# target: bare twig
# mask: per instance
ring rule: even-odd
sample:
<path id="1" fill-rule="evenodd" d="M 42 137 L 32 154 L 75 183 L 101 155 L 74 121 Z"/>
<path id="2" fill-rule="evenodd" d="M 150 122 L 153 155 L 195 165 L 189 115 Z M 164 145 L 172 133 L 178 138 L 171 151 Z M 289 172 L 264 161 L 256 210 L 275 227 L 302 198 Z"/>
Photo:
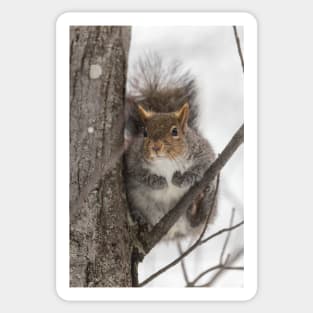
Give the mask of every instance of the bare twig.
<path id="1" fill-rule="evenodd" d="M 244 221 L 242 221 L 238 223 L 231 227 L 222 229 L 215 233 L 202 240 L 200 243 L 200 245 L 203 244 L 208 241 L 212 239 L 217 236 L 221 235 L 222 233 L 231 231 L 239 227 L 244 224 Z"/>
<path id="2" fill-rule="evenodd" d="M 242 266 L 226 266 L 222 264 L 218 264 L 218 265 L 212 267 L 199 274 L 195 279 L 187 284 L 186 283 L 186 287 L 200 287 L 195 285 L 202 277 L 211 272 L 215 270 L 221 269 L 222 270 L 244 270 L 244 267 Z"/>
<path id="3" fill-rule="evenodd" d="M 241 47 L 240 40 L 240 39 L 238 35 L 237 28 L 236 26 L 233 26 L 233 29 L 236 42 L 237 48 L 241 63 L 242 70 L 244 73 L 244 61 Z"/>
<path id="4" fill-rule="evenodd" d="M 205 173 L 201 181 L 194 185 L 180 200 L 175 207 L 171 210 L 155 225 L 151 231 L 145 234 L 139 238 L 146 253 L 148 253 L 162 238 L 176 222 L 186 211 L 191 204 L 194 200 L 215 178 L 234 153 L 243 142 L 244 140 L 244 124 L 240 127 L 222 152 Z"/>
<path id="5" fill-rule="evenodd" d="M 225 269 L 229 268 L 233 268 L 232 264 L 236 262 L 243 254 L 243 249 L 242 247 L 232 258 L 229 254 L 229 258 L 228 256 L 227 259 L 224 264 L 220 264 L 222 265 L 214 276 L 206 283 L 202 285 L 198 285 L 197 287 L 211 287 L 216 281 L 224 272 Z M 239 267 L 234 267 L 237 268 L 238 270 L 242 270 L 245 268 L 241 266 Z"/>
<path id="6" fill-rule="evenodd" d="M 220 256 L 219 263 L 222 264 L 223 264 L 223 260 L 226 249 L 227 246 L 230 238 L 231 232 L 228 232 L 225 239 Z M 233 207 L 232 211 L 230 221 L 229 227 L 232 227 L 233 226 L 233 222 L 235 213 L 235 209 Z"/>
<path id="7" fill-rule="evenodd" d="M 183 275 L 185 282 L 188 286 L 189 283 L 189 280 L 187 271 L 184 258 L 183 257 L 180 261 Z M 180 256 L 183 254 L 183 250 L 181 244 L 180 240 L 179 242 L 178 240 L 177 244 Z"/>

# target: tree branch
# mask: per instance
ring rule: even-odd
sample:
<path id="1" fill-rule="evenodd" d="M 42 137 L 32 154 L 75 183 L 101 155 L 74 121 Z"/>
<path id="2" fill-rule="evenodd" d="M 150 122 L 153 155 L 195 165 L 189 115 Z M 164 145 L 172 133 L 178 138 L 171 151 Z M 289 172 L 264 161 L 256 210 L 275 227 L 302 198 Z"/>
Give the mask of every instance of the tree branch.
<path id="1" fill-rule="evenodd" d="M 242 266 L 226 266 L 222 264 L 218 264 L 218 265 L 212 267 L 206 270 L 201 273 L 192 281 L 187 284 L 186 283 L 186 287 L 200 287 L 195 285 L 200 279 L 201 278 L 207 274 L 215 270 L 219 270 L 217 269 L 224 270 L 244 270 L 244 267 Z M 207 284 L 204 285 L 207 286 Z"/>
<path id="2" fill-rule="evenodd" d="M 241 47 L 240 40 L 238 35 L 237 28 L 236 26 L 233 26 L 233 29 L 236 42 L 237 48 L 241 63 L 242 70 L 244 73 L 244 61 Z"/>
<path id="3" fill-rule="evenodd" d="M 219 231 L 209 236 L 201 241 L 200 244 L 201 245 L 217 236 L 221 235 L 222 233 L 231 231 L 239 227 L 244 224 L 244 221 L 242 221 L 238 223 L 231 227 L 222 229 Z"/>
<path id="4" fill-rule="evenodd" d="M 222 152 L 205 173 L 201 181 L 195 184 L 180 200 L 175 207 L 166 214 L 153 228 L 150 232 L 144 232 L 141 234 L 139 239 L 142 244 L 144 250 L 146 254 L 155 246 L 170 229 L 176 222 L 186 211 L 193 201 L 209 184 L 219 173 L 224 166 L 238 148 L 244 141 L 244 124 L 240 127 Z"/>
<path id="5" fill-rule="evenodd" d="M 211 287 L 216 280 L 223 274 L 225 269 L 231 268 L 235 268 L 239 270 L 243 270 L 245 268 L 243 267 L 236 267 L 230 266 L 234 263 L 242 256 L 243 252 L 243 248 L 242 247 L 232 258 L 229 254 L 228 257 L 227 256 L 226 261 L 219 267 L 219 271 L 206 283 L 202 285 L 198 285 L 197 287 Z"/>

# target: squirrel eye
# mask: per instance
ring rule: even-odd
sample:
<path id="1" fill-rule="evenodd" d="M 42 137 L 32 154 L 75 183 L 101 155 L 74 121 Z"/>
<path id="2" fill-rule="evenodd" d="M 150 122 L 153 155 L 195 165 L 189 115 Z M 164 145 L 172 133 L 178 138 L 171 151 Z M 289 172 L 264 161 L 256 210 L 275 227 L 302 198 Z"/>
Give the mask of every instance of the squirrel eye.
<path id="1" fill-rule="evenodd" d="M 143 131 L 144 137 L 147 137 L 148 136 L 147 131 L 147 129 L 145 127 Z"/>
<path id="2" fill-rule="evenodd" d="M 178 131 L 176 127 L 173 128 L 171 134 L 172 132 L 172 136 L 178 136 Z"/>

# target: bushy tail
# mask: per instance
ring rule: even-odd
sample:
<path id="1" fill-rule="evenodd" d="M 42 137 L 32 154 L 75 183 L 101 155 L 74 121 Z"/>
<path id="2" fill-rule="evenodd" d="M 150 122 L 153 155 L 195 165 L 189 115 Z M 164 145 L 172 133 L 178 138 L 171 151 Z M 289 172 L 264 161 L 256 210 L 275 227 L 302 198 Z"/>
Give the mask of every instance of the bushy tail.
<path id="1" fill-rule="evenodd" d="M 137 111 L 137 105 L 140 104 L 147 110 L 166 113 L 176 111 L 187 101 L 190 107 L 189 119 L 188 123 L 191 128 L 197 129 L 198 106 L 196 99 L 196 92 L 195 81 L 189 71 L 184 70 L 180 62 L 166 62 L 157 54 L 146 54 L 144 57 L 140 58 L 128 75 L 126 106 L 126 111 L 127 129 L 132 135 L 136 135 L 140 130 L 142 126 Z"/>

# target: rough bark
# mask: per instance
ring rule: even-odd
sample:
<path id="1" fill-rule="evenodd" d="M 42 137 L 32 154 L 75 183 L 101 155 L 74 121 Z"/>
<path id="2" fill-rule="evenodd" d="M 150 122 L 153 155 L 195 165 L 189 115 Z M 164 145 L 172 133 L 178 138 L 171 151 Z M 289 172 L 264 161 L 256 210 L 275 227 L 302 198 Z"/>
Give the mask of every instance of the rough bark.
<path id="1" fill-rule="evenodd" d="M 122 158 L 118 158 L 111 169 L 103 176 L 95 182 L 91 179 L 99 168 L 99 163 L 107 163 L 113 158 L 116 150 L 123 147 L 124 111 L 124 103 L 128 53 L 130 40 L 130 27 L 80 26 L 71 26 L 70 31 L 70 287 L 128 287 L 132 285 L 132 277 L 131 260 L 132 246 L 130 232 L 127 219 L 127 204 L 124 183 L 122 174 L 123 166 Z M 82 192 L 86 192 L 88 186 L 88 191 L 82 201 L 78 201 Z"/>

